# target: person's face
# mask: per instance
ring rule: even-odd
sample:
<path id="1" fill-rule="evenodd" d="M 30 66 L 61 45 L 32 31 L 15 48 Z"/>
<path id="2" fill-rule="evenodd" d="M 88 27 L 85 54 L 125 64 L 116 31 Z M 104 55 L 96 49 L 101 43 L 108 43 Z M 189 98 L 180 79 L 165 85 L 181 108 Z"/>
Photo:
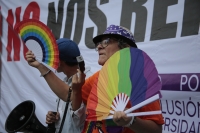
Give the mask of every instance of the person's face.
<path id="1" fill-rule="evenodd" d="M 118 41 L 116 39 L 107 37 L 105 37 L 101 40 L 100 44 L 95 44 L 97 45 L 96 48 L 98 51 L 99 56 L 99 60 L 98 61 L 99 65 L 104 65 L 107 60 L 116 52 L 121 49 L 118 47 Z"/>

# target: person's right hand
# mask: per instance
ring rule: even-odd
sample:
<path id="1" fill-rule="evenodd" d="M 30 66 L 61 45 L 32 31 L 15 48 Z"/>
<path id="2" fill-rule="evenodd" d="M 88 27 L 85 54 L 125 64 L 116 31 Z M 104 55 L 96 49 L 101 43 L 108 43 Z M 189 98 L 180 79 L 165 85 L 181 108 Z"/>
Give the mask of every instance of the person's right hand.
<path id="1" fill-rule="evenodd" d="M 60 115 L 58 111 L 56 115 L 55 114 L 54 115 L 52 111 L 48 111 L 47 115 L 46 116 L 46 123 L 48 124 L 52 124 L 50 123 L 56 122 L 60 119 Z"/>
<path id="2" fill-rule="evenodd" d="M 81 91 L 81 88 L 85 82 L 85 77 L 87 76 L 83 73 L 78 69 L 77 68 L 77 73 L 73 75 L 72 80 L 72 88 L 73 92 L 80 91 Z"/>
<path id="3" fill-rule="evenodd" d="M 41 63 L 36 60 L 35 57 L 35 56 L 33 52 L 29 50 L 26 54 L 26 59 L 29 65 L 33 67 L 38 68 Z"/>

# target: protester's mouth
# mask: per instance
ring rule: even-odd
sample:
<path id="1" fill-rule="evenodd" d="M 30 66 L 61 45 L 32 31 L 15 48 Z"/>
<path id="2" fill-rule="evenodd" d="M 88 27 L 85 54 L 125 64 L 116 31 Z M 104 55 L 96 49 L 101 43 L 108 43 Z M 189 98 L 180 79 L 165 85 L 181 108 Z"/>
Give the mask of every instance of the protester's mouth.
<path id="1" fill-rule="evenodd" d="M 99 53 L 99 57 L 101 55 L 103 55 L 103 53 Z"/>

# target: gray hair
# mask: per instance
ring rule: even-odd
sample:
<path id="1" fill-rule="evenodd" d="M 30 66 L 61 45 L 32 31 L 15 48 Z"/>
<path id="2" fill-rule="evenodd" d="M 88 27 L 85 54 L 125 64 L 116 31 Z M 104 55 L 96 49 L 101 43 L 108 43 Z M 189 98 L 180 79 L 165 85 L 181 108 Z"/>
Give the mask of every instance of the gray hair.
<path id="1" fill-rule="evenodd" d="M 121 49 L 131 46 L 129 44 L 122 39 L 119 39 L 118 42 L 118 47 Z"/>

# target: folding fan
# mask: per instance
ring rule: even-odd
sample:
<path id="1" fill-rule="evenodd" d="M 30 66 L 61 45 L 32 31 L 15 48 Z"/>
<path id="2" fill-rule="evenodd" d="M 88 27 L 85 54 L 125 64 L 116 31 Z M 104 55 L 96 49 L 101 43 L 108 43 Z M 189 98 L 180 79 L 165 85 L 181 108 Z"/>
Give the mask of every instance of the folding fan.
<path id="1" fill-rule="evenodd" d="M 159 92 L 161 88 L 161 82 L 158 76 L 158 73 L 154 63 L 148 55 L 143 51 L 136 48 L 126 48 L 117 52 L 110 57 L 99 72 L 99 76 L 94 85 L 90 93 L 87 104 L 87 114 L 88 112 L 87 121 L 94 121 L 111 118 L 109 114 L 114 114 L 114 111 L 124 111 L 127 106 L 127 103 L 130 102 L 131 106 L 125 113 L 129 116 L 134 115 L 146 115 L 157 114 L 162 111 L 154 111 L 144 114 L 145 113 L 136 114 L 132 114 L 132 110 L 133 111 L 153 101 L 157 100 L 161 96 Z"/>
<path id="2" fill-rule="evenodd" d="M 35 55 L 37 60 L 42 62 L 55 69 L 57 69 L 57 68 L 59 64 L 59 54 L 58 47 L 55 40 L 54 36 L 51 31 L 45 24 L 38 20 L 32 19 L 28 19 L 23 21 L 22 21 L 16 26 L 15 30 L 19 33 L 21 38 L 25 44 L 29 40 L 33 40 L 37 42 L 37 43 L 30 45 L 26 45 L 28 48 L 29 49 L 33 51 Z M 42 56 L 37 55 L 37 53 L 43 53 L 42 54 Z M 38 43 L 39 44 L 39 48 L 37 45 L 34 45 Z M 39 51 L 40 49 L 40 52 Z"/>

